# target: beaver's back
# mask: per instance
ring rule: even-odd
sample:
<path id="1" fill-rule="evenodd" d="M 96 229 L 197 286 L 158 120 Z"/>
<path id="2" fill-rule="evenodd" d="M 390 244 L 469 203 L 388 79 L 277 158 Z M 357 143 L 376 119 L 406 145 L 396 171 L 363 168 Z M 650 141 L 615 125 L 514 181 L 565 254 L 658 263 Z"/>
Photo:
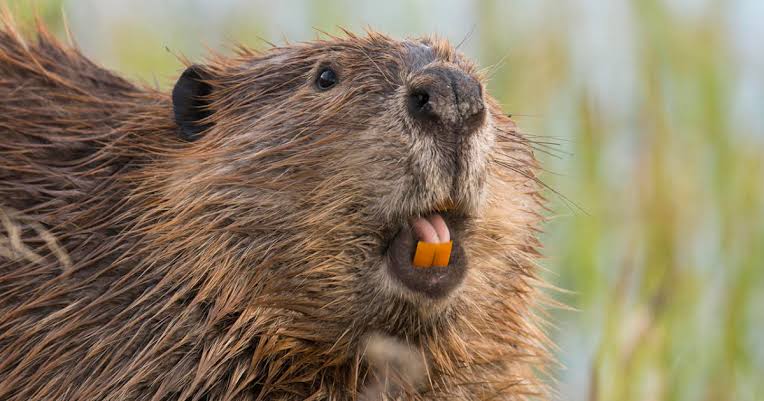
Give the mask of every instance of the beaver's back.
<path id="1" fill-rule="evenodd" d="M 102 338 L 126 327 L 116 316 L 156 281 L 132 279 L 127 290 L 113 295 L 105 295 L 115 282 L 127 275 L 134 263 L 121 255 L 135 243 L 135 235 L 120 235 L 134 220 L 128 201 L 135 185 L 127 175 L 138 173 L 178 140 L 166 134 L 173 129 L 168 97 L 150 89 L 138 87 L 89 61 L 74 48 L 60 44 L 42 29 L 36 41 L 26 41 L 6 25 L 0 32 L 0 351 L 0 399 L 17 396 L 23 399 L 36 391 L 41 396 L 53 390 L 21 385 L 26 381 L 54 385 L 53 377 L 76 376 L 80 382 L 86 380 L 84 372 L 95 369 L 95 362 L 85 362 L 87 351 L 104 344 Z M 57 341 L 67 344 L 58 351 L 60 357 L 77 359 L 88 365 L 78 374 L 56 363 L 55 350 L 44 349 L 42 345 Z M 136 307 L 121 318 L 127 319 L 144 309 Z M 122 336 L 126 342 L 122 351 L 138 340 Z M 120 360 L 113 355 L 107 358 L 96 358 L 99 362 Z M 105 382 L 93 386 L 104 388 Z"/>
<path id="2" fill-rule="evenodd" d="M 56 210 L 64 206 L 81 202 L 118 169 L 123 168 L 134 156 L 125 151 L 125 147 L 114 146 L 116 142 L 127 140 L 132 130 L 124 125 L 131 115 L 137 115 L 149 103 L 167 101 L 160 96 L 136 87 L 127 81 L 92 63 L 75 50 L 61 46 L 43 30 L 35 43 L 25 43 L 13 30 L 3 30 L 0 34 L 0 155 L 0 198 L 4 207 L 35 214 Z M 140 121 L 136 121 L 136 129 L 140 129 Z"/>

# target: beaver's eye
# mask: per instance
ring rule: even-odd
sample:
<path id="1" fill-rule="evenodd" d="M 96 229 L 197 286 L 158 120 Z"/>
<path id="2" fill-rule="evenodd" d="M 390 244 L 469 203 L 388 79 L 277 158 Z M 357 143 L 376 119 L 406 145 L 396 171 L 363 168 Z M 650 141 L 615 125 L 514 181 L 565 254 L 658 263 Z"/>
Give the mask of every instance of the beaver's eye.
<path id="1" fill-rule="evenodd" d="M 326 90 L 330 88 L 336 84 L 338 80 L 336 73 L 330 68 L 326 67 L 326 68 L 321 69 L 318 75 L 316 82 L 317 87 L 322 90 Z"/>

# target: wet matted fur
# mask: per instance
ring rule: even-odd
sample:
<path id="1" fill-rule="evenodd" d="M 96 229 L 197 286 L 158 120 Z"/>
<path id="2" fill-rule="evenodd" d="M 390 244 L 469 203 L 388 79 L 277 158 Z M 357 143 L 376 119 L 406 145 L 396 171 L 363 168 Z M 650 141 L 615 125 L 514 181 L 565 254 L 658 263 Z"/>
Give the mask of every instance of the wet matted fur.
<path id="1" fill-rule="evenodd" d="M 487 117 L 478 134 L 452 145 L 460 147 L 460 168 L 450 172 L 437 140 L 412 125 L 401 102 L 408 78 L 424 65 L 438 62 L 484 80 L 473 64 L 443 40 L 432 38 L 398 41 L 378 33 L 333 37 L 256 52 L 243 47 L 231 57 L 216 56 L 194 68 L 208 89 L 202 136 L 192 142 L 179 137 L 169 94 L 128 81 L 90 62 L 72 45 L 61 44 L 41 27 L 33 40 L 25 40 L 7 20 L 0 34 L 0 400 L 325 400 L 378 399 L 510 400 L 546 397 L 540 376 L 549 360 L 538 314 L 537 231 L 542 204 L 531 145 L 486 94 Z M 431 300 L 401 288 L 385 273 L 385 247 L 394 228 L 446 201 L 470 218 L 462 244 L 470 265 L 463 283 L 445 299 Z M 331 91 L 318 92 L 313 84 L 317 69 L 331 64 L 341 80 Z"/>

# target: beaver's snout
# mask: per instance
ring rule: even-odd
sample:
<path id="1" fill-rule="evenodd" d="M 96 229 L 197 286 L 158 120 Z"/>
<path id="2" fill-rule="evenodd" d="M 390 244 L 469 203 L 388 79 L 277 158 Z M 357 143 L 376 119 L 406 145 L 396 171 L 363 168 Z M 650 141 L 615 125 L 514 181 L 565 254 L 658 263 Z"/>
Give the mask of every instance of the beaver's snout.
<path id="1" fill-rule="evenodd" d="M 485 117 L 485 108 L 481 86 L 477 79 L 455 66 L 448 64 L 436 64 L 418 71 L 409 82 L 409 91 L 407 101 L 407 107 L 412 119 L 426 125 L 436 124 L 443 130 L 447 132 L 462 135 L 469 135 L 478 129 Z"/>

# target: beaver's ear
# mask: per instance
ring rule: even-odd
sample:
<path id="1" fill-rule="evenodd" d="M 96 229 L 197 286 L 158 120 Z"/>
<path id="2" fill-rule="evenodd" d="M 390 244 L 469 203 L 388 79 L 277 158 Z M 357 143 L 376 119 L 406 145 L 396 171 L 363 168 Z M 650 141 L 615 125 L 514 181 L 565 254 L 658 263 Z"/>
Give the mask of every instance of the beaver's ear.
<path id="1" fill-rule="evenodd" d="M 209 81 L 211 74 L 203 67 L 199 65 L 190 65 L 183 73 L 175 84 L 172 95 L 174 118 L 180 129 L 179 134 L 181 138 L 190 141 L 198 139 L 203 131 L 211 127 L 212 123 L 205 121 L 212 113 L 209 96 L 212 92 L 212 87 Z"/>

